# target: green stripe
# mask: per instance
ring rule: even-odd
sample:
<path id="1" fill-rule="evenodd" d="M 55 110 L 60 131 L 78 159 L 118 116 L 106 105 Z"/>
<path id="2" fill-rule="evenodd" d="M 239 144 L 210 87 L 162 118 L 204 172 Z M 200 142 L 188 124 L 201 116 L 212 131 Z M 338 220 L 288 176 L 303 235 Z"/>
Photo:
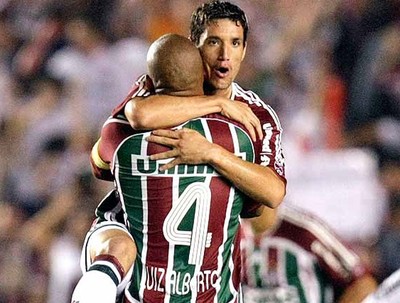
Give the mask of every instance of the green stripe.
<path id="1" fill-rule="evenodd" d="M 144 245 L 143 242 L 143 230 L 144 226 L 143 221 L 144 215 L 143 211 L 142 196 L 142 190 L 140 177 L 132 177 L 130 180 L 129 185 L 135 188 L 135 197 L 134 202 L 129 204 L 125 205 L 128 216 L 130 232 L 134 239 L 137 248 L 138 256 L 135 261 L 134 271 L 133 275 L 132 284 L 130 288 L 133 296 L 137 298 L 139 297 L 140 282 L 142 278 L 142 274 L 143 266 L 142 262 Z M 132 202 L 132 197 L 128 198 L 124 196 L 124 200 Z M 124 188 L 124 184 L 121 184 L 121 187 Z M 125 196 L 127 191 L 123 191 Z"/>
<path id="2" fill-rule="evenodd" d="M 254 272 L 255 280 L 256 287 L 261 288 L 264 286 L 263 280 L 264 280 L 262 276 L 261 269 L 261 264 L 258 262 L 254 264 L 253 268 Z M 260 255 L 261 253 L 259 248 L 258 247 L 254 249 L 253 255 Z"/>
<path id="3" fill-rule="evenodd" d="M 240 212 L 241 206 L 239 211 L 234 207 L 233 203 L 231 211 L 230 216 L 227 233 L 227 240 L 224 245 L 224 249 L 222 255 L 222 260 L 228 264 L 224 264 L 225 269 L 221 273 L 221 279 L 225 281 L 230 281 L 232 278 L 232 272 L 230 268 L 228 263 L 231 259 L 232 255 L 232 248 L 233 242 L 235 238 L 235 235 L 238 229 L 239 223 L 238 217 Z M 229 287 L 230 282 L 226 284 L 227 288 L 222 287 L 218 293 L 218 302 L 229 302 L 233 299 L 233 295 Z"/>
<path id="4" fill-rule="evenodd" d="M 243 159 L 249 162 L 253 162 L 254 164 L 255 158 L 254 150 L 253 148 L 253 144 L 251 140 L 247 134 L 241 128 L 235 127 L 236 135 L 238 139 L 239 147 L 239 152 L 241 153 L 245 153 L 246 159 Z"/>
<path id="5" fill-rule="evenodd" d="M 300 280 L 299 275 L 299 271 L 297 259 L 295 255 L 289 252 L 285 252 L 286 264 L 286 277 L 287 275 L 288 284 L 293 286 L 297 288 L 300 300 L 300 303 L 307 303 L 303 286 Z"/>
<path id="6" fill-rule="evenodd" d="M 130 233 L 134 238 L 138 253 L 135 263 L 132 282 L 130 289 L 131 294 L 137 299 L 139 296 L 140 283 L 142 276 L 143 265 L 141 259 L 143 256 L 143 230 L 144 226 L 143 221 L 144 216 L 143 209 L 143 194 L 141 180 L 140 176 L 132 176 L 131 163 L 131 154 L 140 154 L 141 150 L 143 134 L 139 135 L 136 135 L 126 140 L 117 150 L 117 159 L 119 166 L 119 174 L 117 178 L 120 183 L 121 190 L 123 194 L 123 200 L 125 203 L 126 212 L 128 215 L 128 220 L 130 224 Z"/>
<path id="7" fill-rule="evenodd" d="M 315 275 L 318 281 L 319 286 L 320 290 L 320 303 L 325 303 L 326 301 L 326 292 L 327 282 L 322 270 L 318 265 L 319 264 L 314 264 L 313 268 L 314 268 Z"/>
<path id="8" fill-rule="evenodd" d="M 204 136 L 205 136 L 205 131 L 203 127 L 202 120 L 200 119 L 195 119 L 197 120 L 192 120 L 183 125 L 183 128 L 187 128 L 192 129 L 197 131 Z"/>

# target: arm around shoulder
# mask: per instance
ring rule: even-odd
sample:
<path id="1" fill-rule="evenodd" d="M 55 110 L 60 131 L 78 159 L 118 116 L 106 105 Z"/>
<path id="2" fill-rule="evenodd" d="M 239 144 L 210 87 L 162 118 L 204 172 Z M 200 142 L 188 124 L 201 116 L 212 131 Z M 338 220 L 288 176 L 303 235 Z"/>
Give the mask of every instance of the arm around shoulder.
<path id="1" fill-rule="evenodd" d="M 261 139 L 263 134 L 260 122 L 248 105 L 219 96 L 194 96 L 186 97 L 174 95 L 152 95 L 147 97 L 133 97 L 125 106 L 125 115 L 133 129 L 140 130 L 148 130 L 174 127 L 191 119 L 197 118 L 208 114 L 219 113 L 226 117 L 243 124 L 248 131 L 254 142 L 257 136 Z"/>
<path id="2" fill-rule="evenodd" d="M 134 97 L 125 105 L 125 115 L 133 128 L 139 130 L 146 130 L 162 128 L 169 128 L 180 124 L 188 120 L 206 115 L 208 114 L 221 112 L 222 108 L 221 103 L 224 102 L 222 97 L 194 96 L 188 97 L 165 95 L 152 95 L 147 97 Z"/>

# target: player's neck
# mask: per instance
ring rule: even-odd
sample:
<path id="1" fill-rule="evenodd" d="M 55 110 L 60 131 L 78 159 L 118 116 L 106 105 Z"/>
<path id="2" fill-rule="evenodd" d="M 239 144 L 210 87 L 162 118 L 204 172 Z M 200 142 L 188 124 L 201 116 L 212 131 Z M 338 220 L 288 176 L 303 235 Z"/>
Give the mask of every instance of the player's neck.
<path id="1" fill-rule="evenodd" d="M 204 90 L 206 95 L 215 95 L 225 97 L 229 99 L 231 98 L 232 92 L 232 83 L 228 88 L 224 89 L 216 89 L 216 88 L 205 84 L 204 86 Z"/>

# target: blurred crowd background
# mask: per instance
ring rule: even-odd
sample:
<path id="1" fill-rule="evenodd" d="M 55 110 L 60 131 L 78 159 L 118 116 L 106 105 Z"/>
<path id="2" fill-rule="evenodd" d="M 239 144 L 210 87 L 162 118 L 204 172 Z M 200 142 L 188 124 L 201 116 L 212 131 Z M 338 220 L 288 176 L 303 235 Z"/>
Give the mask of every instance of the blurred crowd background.
<path id="1" fill-rule="evenodd" d="M 190 14 L 202 0 L 0 0 L 0 303 L 29 302 L 68 303 L 71 291 L 80 275 L 79 259 L 82 242 L 94 216 L 94 208 L 113 184 L 95 180 L 91 174 L 89 162 L 90 149 L 98 137 L 102 124 L 115 106 L 125 97 L 136 78 L 146 71 L 145 60 L 148 45 L 163 33 L 172 32 L 188 35 Z M 400 0 L 232 0 L 245 10 L 251 23 L 247 55 L 237 80 L 243 87 L 254 90 L 277 111 L 284 128 L 284 146 L 287 164 L 288 194 L 285 202 L 305 207 L 323 219 L 368 262 L 379 281 L 400 267 Z"/>

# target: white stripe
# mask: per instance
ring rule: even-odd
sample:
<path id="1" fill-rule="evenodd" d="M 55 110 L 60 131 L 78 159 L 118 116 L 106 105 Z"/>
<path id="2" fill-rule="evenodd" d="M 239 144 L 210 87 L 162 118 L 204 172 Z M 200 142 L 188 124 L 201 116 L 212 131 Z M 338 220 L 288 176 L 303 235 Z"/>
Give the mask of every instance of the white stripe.
<path id="1" fill-rule="evenodd" d="M 204 131 L 205 137 L 206 137 L 208 141 L 213 142 L 213 138 L 212 138 L 210 130 L 208 125 L 207 120 L 203 119 L 200 120 Z"/>
<path id="2" fill-rule="evenodd" d="M 121 124 L 130 125 L 129 121 L 122 119 L 117 118 L 109 117 L 105 122 L 103 126 L 103 127 L 111 123 L 117 123 Z"/>
<path id="3" fill-rule="evenodd" d="M 309 256 L 304 256 L 303 254 L 297 255 L 296 253 L 296 258 L 298 262 L 298 276 L 306 298 L 306 302 L 316 302 L 316 303 L 321 301 L 321 290 L 320 283 L 317 277 L 317 274 L 314 269 L 314 263 L 317 262 L 314 258 L 309 259 Z M 310 270 L 301 270 L 304 268 L 308 268 Z"/>
<path id="4" fill-rule="evenodd" d="M 135 82 L 135 85 L 142 85 L 143 87 L 144 83 L 144 82 L 146 78 L 146 74 L 141 75 Z"/>
<path id="5" fill-rule="evenodd" d="M 192 287 L 191 291 L 192 291 L 191 303 L 193 303 L 197 302 L 197 283 L 194 283 L 194 286 L 196 287 Z M 196 278 L 201 269 L 202 264 L 196 264 L 193 276 L 193 280 L 195 281 L 197 280 Z M 207 184 L 209 188 L 210 186 L 211 181 L 212 177 L 211 176 L 207 176 L 204 182 L 204 184 Z M 208 218 L 209 216 L 211 214 L 208 214 Z M 209 243 L 210 245 L 212 244 L 210 243 Z M 208 243 L 208 238 L 207 241 Z"/>
<path id="6" fill-rule="evenodd" d="M 229 128 L 233 142 L 234 148 L 234 154 L 241 157 L 243 160 L 247 161 L 246 153 L 240 151 L 240 147 L 238 137 L 236 130 L 237 129 L 233 124 L 229 124 Z M 253 162 L 254 162 L 255 158 L 254 160 L 255 153 L 254 146 L 255 145 L 251 144 L 251 154 Z M 249 142 L 253 142 L 252 141 L 250 137 L 246 131 L 244 131 L 249 140 Z"/>
<path id="7" fill-rule="evenodd" d="M 251 104 L 253 103 L 257 105 L 257 106 L 261 106 L 268 111 L 271 116 L 273 119 L 279 130 L 282 130 L 282 127 L 278 117 L 276 113 L 272 108 L 272 107 L 263 101 L 258 95 L 251 91 L 246 91 L 236 83 L 233 83 L 232 96 L 231 98 L 240 97 L 247 101 L 247 102 Z"/>
<path id="8" fill-rule="evenodd" d="M 131 96 L 131 99 L 137 96 L 142 97 L 150 94 L 149 93 L 145 88 L 146 80 L 146 74 L 142 75 L 135 83 L 136 86 L 139 86 L 135 93 Z"/>
<path id="9" fill-rule="evenodd" d="M 119 198 L 121 203 L 121 207 L 123 211 L 124 215 L 124 220 L 127 227 L 129 230 L 130 224 L 128 220 L 128 215 L 126 209 L 125 201 L 124 200 L 124 196 L 122 192 L 121 187 L 119 176 L 119 171 L 120 167 L 119 162 L 117 155 L 117 154 L 115 151 L 114 153 L 112 165 L 113 169 L 111 170 L 114 171 L 114 176 L 116 184 L 116 188 L 117 188 L 119 194 Z M 119 149 L 117 147 L 116 151 Z"/>
<path id="10" fill-rule="evenodd" d="M 232 186 L 230 189 L 229 201 L 228 202 L 224 224 L 222 245 L 219 247 L 218 262 L 218 266 L 217 271 L 220 277 L 221 276 L 222 268 L 222 254 L 224 250 L 224 244 L 227 239 L 228 226 L 230 219 L 230 215 L 233 204 L 233 199 L 235 190 Z M 231 136 L 233 140 L 234 152 L 238 156 L 240 153 L 240 148 L 239 143 L 237 139 L 236 129 L 233 124 L 229 123 L 228 125 Z M 228 282 L 230 290 L 233 296 L 232 300 L 229 302 L 234 302 L 237 300 L 241 301 L 242 299 L 239 291 L 235 289 L 233 282 L 233 276 L 231 276 L 229 282 Z M 234 246 L 233 244 L 231 248 L 231 256 L 229 260 L 229 267 L 231 272 L 233 272 L 234 268 L 233 254 Z M 202 120 L 206 136 L 209 141 L 212 141 L 211 135 L 208 131 L 208 126 Z M 221 288 L 220 279 L 216 288 L 216 295 L 213 302 L 218 302 L 218 294 Z"/>
<path id="11" fill-rule="evenodd" d="M 221 274 L 223 262 L 223 259 L 224 245 L 227 239 L 228 227 L 228 226 L 230 222 L 230 216 L 233 203 L 234 191 L 235 191 L 233 187 L 231 187 L 226 211 L 225 216 L 223 231 L 223 237 L 222 242 L 218 250 L 218 256 L 217 258 L 218 262 L 218 266 L 217 270 L 219 278 L 217 282 L 218 282 L 216 287 L 216 295 L 214 298 L 214 303 L 218 303 L 218 294 L 221 289 Z M 230 260 L 229 265 L 231 268 L 232 262 L 232 255 Z M 232 275 L 231 278 L 232 280 Z"/>
<path id="12" fill-rule="evenodd" d="M 134 303 L 140 303 L 140 302 L 133 298 L 129 291 L 129 290 L 131 283 L 132 282 L 129 282 L 126 287 L 124 291 L 125 298 L 129 301 L 127 302 Z"/>
<path id="13" fill-rule="evenodd" d="M 146 89 L 142 88 L 138 90 L 131 98 L 133 98 L 137 96 L 140 97 L 145 97 L 148 93 Z"/>
<path id="14" fill-rule="evenodd" d="M 236 155 L 241 155 L 239 142 L 238 139 L 235 126 L 233 124 L 229 124 L 229 129 L 231 137 L 233 141 L 234 153 Z M 231 294 L 232 292 L 233 298 L 231 302 L 235 302 L 236 298 L 237 300 L 239 295 L 238 290 L 236 290 L 234 285 L 233 282 L 233 275 L 231 275 L 229 283 Z M 233 273 L 235 266 L 233 258 L 232 259 L 235 243 L 231 248 L 231 257 L 229 261 L 229 265 L 231 272 L 232 273 Z M 231 186 L 230 193 L 230 209 L 229 214 L 231 211 L 231 209 L 233 205 L 233 198 L 235 194 L 235 188 Z M 252 150 L 253 156 L 254 154 L 254 148 L 253 144 L 251 144 Z M 245 156 L 245 154 L 243 160 L 247 160 Z M 240 246 L 238 249 L 240 250 Z"/>
<path id="15" fill-rule="evenodd" d="M 238 303 L 244 303 L 243 292 L 242 285 L 240 282 L 239 287 L 239 292 Z"/>
<path id="16" fill-rule="evenodd" d="M 233 281 L 233 274 L 235 266 L 235 264 L 233 258 L 233 252 L 235 247 L 235 243 L 233 241 L 233 245 L 231 246 L 231 250 L 229 262 L 229 266 L 231 273 L 229 281 L 229 284 L 230 290 L 233 296 L 233 298 L 232 302 L 233 302 L 237 299 L 238 293 L 234 286 Z M 229 203 L 229 208 L 227 212 L 227 214 L 231 214 L 231 210 L 233 205 L 233 198 L 235 195 L 235 188 L 233 187 L 232 186 L 230 190 Z M 226 231 L 228 231 L 228 228 L 225 228 Z"/>
<path id="17" fill-rule="evenodd" d="M 267 105 L 266 106 L 268 111 L 272 117 L 274 121 L 277 126 L 278 130 L 282 131 L 283 129 L 279 119 L 276 113 L 272 108 L 271 106 Z"/>
<path id="18" fill-rule="evenodd" d="M 139 90 L 143 88 L 145 84 L 146 76 L 146 74 L 143 74 L 143 75 L 139 77 L 140 78 L 135 81 L 135 86 L 139 86 Z M 132 88 L 134 88 L 133 86 Z"/>
<path id="19" fill-rule="evenodd" d="M 115 150 L 114 152 L 112 164 L 112 170 L 115 170 L 114 174 L 116 186 L 118 190 L 122 208 L 124 212 L 124 219 L 126 223 L 127 228 L 130 229 L 130 224 L 128 220 L 128 215 L 126 209 L 126 205 L 124 199 L 124 195 L 122 194 L 121 185 L 119 177 L 120 176 L 119 171 L 120 167 L 118 158 L 117 153 L 121 145 L 130 138 L 133 136 L 131 136 L 124 139 Z M 145 236 L 147 233 L 147 208 L 145 209 L 143 205 L 143 223 L 144 227 L 142 231 L 144 235 L 143 242 L 143 258 L 145 258 L 147 251 L 147 237 L 145 240 Z M 143 204 L 147 203 L 147 195 L 146 197 L 147 192 L 143 189 L 143 194 L 145 198 L 143 198 Z M 142 143 L 147 144 L 147 141 L 143 140 L 142 139 Z M 137 302 L 132 297 L 132 302 Z M 144 278 L 141 284 L 145 283 Z M 143 271 L 145 271 L 145 267 L 143 267 Z M 125 292 L 128 293 L 128 291 Z M 143 179 L 142 182 L 143 184 Z"/>
<path id="20" fill-rule="evenodd" d="M 173 270 L 175 245 L 170 241 L 168 241 L 169 245 L 168 260 L 166 275 L 165 282 L 166 294 L 165 292 L 164 302 L 167 303 L 169 302 L 171 293 L 170 289 L 171 283 L 170 279 L 172 276 L 171 274 Z M 179 198 L 179 194 L 178 190 L 173 190 L 172 193 L 172 207 L 173 209 L 175 203 L 177 202 Z M 172 182 L 173 189 L 174 188 L 179 188 L 179 178 L 175 176 L 174 175 Z"/>
<path id="21" fill-rule="evenodd" d="M 146 285 L 146 266 L 145 266 L 147 258 L 148 242 L 148 207 L 147 184 L 147 177 L 141 175 L 142 202 L 143 216 L 143 231 L 142 229 L 143 237 L 142 263 L 143 265 L 142 272 L 142 276 L 141 283 L 139 291 L 139 298 L 143 298 Z M 141 154 L 146 154 L 147 150 L 148 142 L 145 140 L 141 140 L 142 145 L 141 146 Z"/>

